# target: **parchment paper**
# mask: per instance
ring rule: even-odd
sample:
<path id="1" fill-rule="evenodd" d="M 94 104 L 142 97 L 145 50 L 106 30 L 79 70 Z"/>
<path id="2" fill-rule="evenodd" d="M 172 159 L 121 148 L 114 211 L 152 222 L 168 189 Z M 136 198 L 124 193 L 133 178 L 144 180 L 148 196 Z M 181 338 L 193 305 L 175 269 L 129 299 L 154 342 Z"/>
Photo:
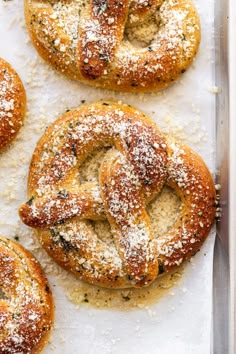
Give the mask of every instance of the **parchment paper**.
<path id="1" fill-rule="evenodd" d="M 13 0 L 6 2 L 0 0 L 0 56 L 11 63 L 20 75 L 26 87 L 28 99 L 28 111 L 25 123 L 16 140 L 9 149 L 0 155 L 0 233 L 10 238 L 19 237 L 19 241 L 38 256 L 37 249 L 31 230 L 22 224 L 17 213 L 18 206 L 26 199 L 26 188 L 28 167 L 35 145 L 47 126 L 69 108 L 76 107 L 84 100 L 91 102 L 100 98 L 121 100 L 143 110 L 153 118 L 161 128 L 187 143 L 202 156 L 213 173 L 215 168 L 215 99 L 214 78 L 214 0 L 194 0 L 201 18 L 202 38 L 200 49 L 194 64 L 175 85 L 161 93 L 137 95 L 131 94 L 121 94 L 88 87 L 68 80 L 51 69 L 37 54 L 30 41 L 24 22 L 22 0 Z M 68 354 L 104 354 L 109 353 L 144 354 L 167 354 L 171 353 L 192 354 L 210 353 L 211 310 L 212 304 L 212 265 L 214 238 L 213 230 L 201 250 L 186 267 L 180 283 L 155 304 L 143 309 L 135 309 L 131 311 L 95 309 L 84 306 L 77 307 L 67 299 L 64 288 L 59 284 L 57 276 L 46 266 L 45 270 L 49 277 L 55 298 L 56 308 L 56 321 L 50 344 L 45 348 L 45 353 Z"/>

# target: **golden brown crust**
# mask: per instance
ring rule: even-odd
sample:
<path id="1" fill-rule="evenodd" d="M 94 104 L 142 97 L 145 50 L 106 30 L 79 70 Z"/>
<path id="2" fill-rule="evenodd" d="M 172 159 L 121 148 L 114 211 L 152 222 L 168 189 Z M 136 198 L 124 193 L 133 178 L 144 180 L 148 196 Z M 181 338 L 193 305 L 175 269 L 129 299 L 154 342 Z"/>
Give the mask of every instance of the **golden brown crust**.
<path id="1" fill-rule="evenodd" d="M 13 68 L 6 62 L 0 58 L 0 150 L 6 146 L 15 138 L 17 133 L 22 125 L 25 113 L 26 107 L 26 96 L 24 88 L 22 83 L 19 77 Z"/>
<path id="2" fill-rule="evenodd" d="M 44 273 L 37 260 L 33 257 L 31 253 L 15 242 L 0 236 L 0 282 L 1 286 L 0 309 L 0 350 L 1 354 L 18 353 L 33 354 L 40 353 L 48 341 L 54 318 L 54 303 L 49 285 Z"/>
<path id="3" fill-rule="evenodd" d="M 78 53 L 80 53 L 78 60 L 79 71 L 84 78 L 90 80 L 95 80 L 103 75 L 104 71 L 108 69 L 109 63 L 113 61 L 115 56 L 115 52 L 121 41 L 123 36 L 123 30 L 127 17 L 129 1 L 127 0 L 118 1 L 116 0 L 107 0 L 106 2 L 99 0 L 91 0 L 88 6 L 86 6 L 83 12 L 83 20 L 80 27 L 78 46 Z M 96 27 L 96 39 L 92 41 L 90 40 L 91 34 L 87 24 L 89 20 L 89 27 Z M 108 18 L 112 19 L 110 25 Z M 107 7 L 103 7 L 105 3 Z"/>
<path id="4" fill-rule="evenodd" d="M 207 236 L 214 219 L 215 211 L 215 189 L 211 175 L 201 158 L 187 147 L 172 140 L 161 133 L 154 122 L 142 113 L 131 107 L 111 102 L 98 102 L 90 105 L 85 105 L 64 115 L 48 128 L 36 147 L 30 168 L 28 184 L 29 201 L 20 207 L 19 213 L 24 223 L 37 229 L 40 241 L 49 254 L 62 266 L 85 280 L 103 286 L 116 288 L 147 285 L 163 272 L 171 270 L 196 253 Z M 179 196 L 183 205 L 179 219 L 167 233 L 158 237 L 153 231 L 149 217 L 146 211 L 146 206 L 160 191 L 165 184 L 174 189 Z M 100 168 L 99 186 L 93 183 L 79 185 L 75 178 L 76 172 L 88 154 L 102 146 L 114 146 L 106 154 Z M 111 226 L 115 247 L 111 248 L 99 239 L 89 223 L 90 220 L 107 219 Z"/>
<path id="5" fill-rule="evenodd" d="M 25 18 L 33 42 L 40 55 L 59 71 L 73 79 L 81 81 L 92 86 L 107 88 L 120 91 L 135 92 L 143 92 L 163 89 L 168 86 L 180 76 L 188 68 L 197 52 L 200 40 L 200 28 L 199 19 L 191 0 L 164 0 L 140 1 L 91 0 L 85 3 L 81 0 L 62 1 L 34 0 L 25 0 Z M 134 40 L 145 41 L 144 47 L 133 44 L 127 39 L 126 33 L 135 28 L 143 33 L 146 25 L 145 38 L 149 36 L 151 31 L 149 27 L 150 22 L 156 28 L 150 41 L 135 34 Z"/>

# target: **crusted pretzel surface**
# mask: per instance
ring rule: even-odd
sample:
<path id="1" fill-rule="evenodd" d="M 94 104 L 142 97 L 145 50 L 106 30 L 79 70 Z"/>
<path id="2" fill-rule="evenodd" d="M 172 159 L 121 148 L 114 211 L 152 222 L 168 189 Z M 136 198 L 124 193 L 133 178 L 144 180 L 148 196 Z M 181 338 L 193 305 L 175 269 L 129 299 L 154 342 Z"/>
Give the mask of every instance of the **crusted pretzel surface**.
<path id="1" fill-rule="evenodd" d="M 188 147 L 175 141 L 161 133 L 155 123 L 143 113 L 131 107 L 111 102 L 98 102 L 90 105 L 85 105 L 64 115 L 49 127 L 35 149 L 30 168 L 28 184 L 29 201 L 20 207 L 19 212 L 24 223 L 37 229 L 40 241 L 49 254 L 61 265 L 83 279 L 101 286 L 118 288 L 146 286 L 156 279 L 159 274 L 170 270 L 195 254 L 207 236 L 215 216 L 215 189 L 211 175 L 202 159 Z M 158 235 L 158 230 L 153 230 L 149 217 L 146 211 L 146 206 L 160 191 L 164 185 L 170 186 L 181 199 L 182 205 L 180 216 L 173 226 L 163 235 Z M 99 172 L 99 183 L 89 182 L 80 184 L 78 170 L 85 159 L 93 151 L 102 146 L 110 147 L 101 164 Z M 88 220 L 109 220 L 114 243 L 112 247 L 99 238 Z"/>
<path id="2" fill-rule="evenodd" d="M 98 0 L 85 1 L 81 0 L 25 0 L 25 12 L 26 22 L 33 42 L 41 56 L 52 64 L 56 69 L 72 78 L 93 86 L 107 88 L 120 91 L 135 92 L 159 90 L 165 88 L 178 78 L 190 65 L 198 49 L 200 38 L 200 28 L 199 19 L 194 6 L 191 0 L 138 0 L 134 1 Z"/>
<path id="3" fill-rule="evenodd" d="M 19 77 L 15 71 L 9 63 L 0 58 L 0 149 L 2 149 L 8 145 L 15 137 L 21 126 L 23 122 L 24 117 L 26 108 L 26 96 L 24 88 L 22 83 Z"/>
<path id="4" fill-rule="evenodd" d="M 51 291 L 47 280 L 39 264 L 32 254 L 17 243 L 0 236 L 0 352 L 3 354 L 8 354 L 25 353 L 23 354 L 41 353 L 48 340 L 54 317 L 54 306 Z"/>

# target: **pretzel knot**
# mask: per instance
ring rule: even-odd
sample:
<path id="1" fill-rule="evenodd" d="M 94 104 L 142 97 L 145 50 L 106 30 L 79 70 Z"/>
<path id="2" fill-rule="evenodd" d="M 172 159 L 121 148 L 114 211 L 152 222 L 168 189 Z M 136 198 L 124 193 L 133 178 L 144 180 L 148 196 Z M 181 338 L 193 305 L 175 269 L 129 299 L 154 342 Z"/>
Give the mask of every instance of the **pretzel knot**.
<path id="1" fill-rule="evenodd" d="M 191 0 L 102 0 L 92 0 L 84 2 L 80 0 L 63 1 L 33 0 L 25 0 L 25 8 L 26 20 L 32 40 L 40 54 L 57 69 L 72 78 L 93 86 L 97 86 L 122 91 L 151 91 L 165 88 L 186 71 L 193 59 L 198 49 L 200 38 L 200 26 L 198 16 Z"/>
<path id="2" fill-rule="evenodd" d="M 20 216 L 24 223 L 38 229 L 39 239 L 49 254 L 61 265 L 83 279 L 107 287 L 121 287 L 144 286 L 155 280 L 158 275 L 175 267 L 196 253 L 209 232 L 215 213 L 215 189 L 210 173 L 201 158 L 185 146 L 177 143 L 164 136 L 153 122 L 147 116 L 131 107 L 110 102 L 102 102 L 83 106 L 64 115 L 49 128 L 39 142 L 34 153 L 30 169 L 28 187 L 30 200 L 19 208 Z M 182 201 L 181 215 L 177 221 L 165 235 L 158 235 L 158 229 L 154 231 L 145 207 L 160 191 L 165 184 L 173 188 Z M 91 182 L 79 184 L 78 168 L 90 153 L 102 146 L 110 147 L 101 164 L 99 171 L 99 183 Z M 109 220 L 114 245 L 110 245 L 99 239 L 88 220 L 105 220 Z"/>

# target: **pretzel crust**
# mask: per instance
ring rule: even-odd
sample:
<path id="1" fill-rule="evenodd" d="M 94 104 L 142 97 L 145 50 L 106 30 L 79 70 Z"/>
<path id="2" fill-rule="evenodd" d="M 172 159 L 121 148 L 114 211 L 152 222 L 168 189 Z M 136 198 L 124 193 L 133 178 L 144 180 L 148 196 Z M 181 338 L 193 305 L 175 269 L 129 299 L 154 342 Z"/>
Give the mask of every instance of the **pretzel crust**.
<path id="1" fill-rule="evenodd" d="M 159 0 L 139 1 L 93 0 L 86 2 L 79 0 L 47 1 L 49 0 L 25 0 L 25 17 L 31 38 L 39 54 L 55 68 L 59 71 L 71 78 L 92 86 L 106 88 L 119 91 L 134 92 L 146 92 L 166 88 L 185 72 L 191 63 L 197 52 L 200 40 L 200 25 L 198 16 L 191 0 Z M 125 37 L 124 32 L 139 26 L 141 29 L 146 26 L 154 20 L 156 29 L 150 43 L 146 43 L 144 47 L 133 44 Z M 147 26 L 146 35 L 150 36 L 150 30 Z"/>
<path id="2" fill-rule="evenodd" d="M 209 233 L 215 214 L 215 189 L 211 175 L 202 159 L 188 147 L 174 141 L 161 133 L 155 123 L 141 112 L 131 107 L 111 102 L 99 102 L 89 105 L 84 105 L 65 114 L 49 127 L 34 151 L 29 173 L 28 188 L 29 201 L 20 207 L 19 213 L 23 222 L 36 229 L 41 244 L 56 262 L 82 279 L 100 286 L 118 288 L 146 286 L 155 280 L 157 276 L 176 267 L 196 253 Z M 158 230 L 153 230 L 145 206 L 162 190 L 163 184 L 172 187 L 182 202 L 181 216 L 166 234 L 158 236 Z M 80 165 L 89 154 L 101 146 L 114 146 L 106 154 L 99 171 L 99 185 L 91 183 L 79 184 L 76 174 Z M 115 247 L 111 249 L 97 237 L 88 220 L 100 220 L 108 219 L 111 226 Z"/>
<path id="3" fill-rule="evenodd" d="M 8 145 L 16 136 L 23 122 L 23 119 L 25 115 L 26 105 L 26 96 L 24 88 L 22 83 L 19 77 L 13 68 L 7 62 L 0 58 L 0 149 L 2 149 Z"/>
<path id="4" fill-rule="evenodd" d="M 38 262 L 33 255 L 17 243 L 0 235 L 0 270 L 1 290 L 0 307 L 0 315 L 1 319 L 0 326 L 0 352 L 4 354 L 11 353 L 40 353 L 48 341 L 54 318 L 54 305 L 51 291 L 48 282 L 42 269 Z"/>

